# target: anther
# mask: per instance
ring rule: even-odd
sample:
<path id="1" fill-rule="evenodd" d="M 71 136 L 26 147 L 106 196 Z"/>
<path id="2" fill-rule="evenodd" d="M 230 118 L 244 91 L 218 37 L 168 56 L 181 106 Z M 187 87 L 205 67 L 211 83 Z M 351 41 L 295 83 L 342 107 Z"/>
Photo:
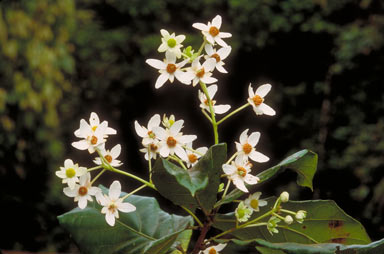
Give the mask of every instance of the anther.
<path id="1" fill-rule="evenodd" d="M 82 186 L 81 186 L 78 191 L 78 193 L 80 196 L 84 196 L 88 193 L 88 189 L 86 187 Z"/>
<path id="2" fill-rule="evenodd" d="M 258 95 L 255 95 L 252 99 L 255 105 L 258 106 L 262 104 L 264 100 L 263 98 Z"/>
<path id="3" fill-rule="evenodd" d="M 169 63 L 166 68 L 167 72 L 171 74 L 175 72 L 177 68 L 175 64 Z"/>
<path id="4" fill-rule="evenodd" d="M 217 27 L 213 26 L 211 26 L 209 30 L 209 34 L 210 34 L 214 37 L 218 35 L 219 33 L 219 29 Z"/>
<path id="5" fill-rule="evenodd" d="M 175 147 L 177 142 L 174 138 L 170 136 L 170 137 L 167 138 L 167 145 L 170 147 Z"/>
<path id="6" fill-rule="evenodd" d="M 252 150 L 252 146 L 248 143 L 247 143 L 243 145 L 243 150 L 245 154 L 249 154 Z"/>

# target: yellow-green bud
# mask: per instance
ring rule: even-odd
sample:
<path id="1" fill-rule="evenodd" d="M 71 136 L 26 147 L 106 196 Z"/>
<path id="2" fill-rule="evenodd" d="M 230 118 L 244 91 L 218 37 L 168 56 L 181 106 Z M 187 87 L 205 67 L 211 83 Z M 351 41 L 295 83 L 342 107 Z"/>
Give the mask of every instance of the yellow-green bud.
<path id="1" fill-rule="evenodd" d="M 174 38 L 170 38 L 167 42 L 168 46 L 171 48 L 175 47 L 177 43 L 175 39 Z"/>
<path id="2" fill-rule="evenodd" d="M 289 215 L 287 215 L 284 220 L 285 223 L 289 225 L 293 222 L 293 218 Z"/>

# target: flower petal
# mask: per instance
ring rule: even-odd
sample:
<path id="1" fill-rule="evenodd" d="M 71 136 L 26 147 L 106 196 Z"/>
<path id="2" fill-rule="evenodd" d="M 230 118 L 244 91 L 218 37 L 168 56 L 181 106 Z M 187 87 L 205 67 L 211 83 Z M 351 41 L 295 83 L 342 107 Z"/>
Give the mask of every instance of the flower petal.
<path id="1" fill-rule="evenodd" d="M 109 212 L 107 212 L 105 216 L 106 221 L 110 226 L 114 226 L 115 224 L 115 218 L 114 214 L 113 214 Z"/>
<path id="2" fill-rule="evenodd" d="M 115 180 L 111 185 L 109 191 L 109 198 L 112 200 L 116 200 L 120 197 L 121 191 L 121 185 L 119 181 Z"/>
<path id="3" fill-rule="evenodd" d="M 221 60 L 225 59 L 230 53 L 232 48 L 229 46 L 230 47 L 226 47 L 220 48 L 217 52 L 217 53 L 220 57 Z"/>
<path id="4" fill-rule="evenodd" d="M 222 114 L 227 112 L 231 107 L 230 105 L 217 105 L 212 108 L 214 108 L 214 112 L 217 114 Z"/>
<path id="5" fill-rule="evenodd" d="M 169 130 L 172 135 L 175 136 L 179 133 L 182 128 L 183 128 L 184 120 L 179 120 L 175 122 L 174 123 L 170 128 Z"/>
<path id="6" fill-rule="evenodd" d="M 157 68 L 155 69 L 165 70 L 167 66 L 164 62 L 157 59 L 147 59 L 146 62 L 148 64 L 152 67 Z"/>
<path id="7" fill-rule="evenodd" d="M 259 86 L 256 91 L 255 93 L 261 97 L 265 97 L 269 92 L 270 91 L 272 86 L 269 84 L 266 84 Z"/>
<path id="8" fill-rule="evenodd" d="M 217 82 L 217 79 L 212 77 L 204 76 L 205 77 L 201 78 L 201 82 L 202 81 L 207 84 L 211 84 Z"/>
<path id="9" fill-rule="evenodd" d="M 161 118 L 159 114 L 154 114 L 156 115 L 152 116 L 148 123 L 148 130 L 152 130 L 155 127 L 159 126 L 161 122 Z"/>
<path id="10" fill-rule="evenodd" d="M 218 15 L 214 18 L 213 18 L 212 22 L 212 26 L 214 26 L 219 29 L 220 29 L 222 23 L 222 19 L 220 15 Z"/>
<path id="11" fill-rule="evenodd" d="M 253 161 L 261 163 L 269 161 L 269 157 L 268 157 L 261 153 L 257 151 L 252 151 L 249 155 L 249 156 Z"/>
<path id="12" fill-rule="evenodd" d="M 274 116 L 276 114 L 275 109 L 274 111 L 271 107 L 264 103 L 262 103 L 259 107 L 260 110 L 264 112 L 263 113 L 270 116 Z"/>
<path id="13" fill-rule="evenodd" d="M 218 36 L 222 38 L 228 38 L 232 37 L 232 34 L 227 32 L 220 32 Z"/>
<path id="14" fill-rule="evenodd" d="M 230 175 L 234 174 L 236 172 L 236 168 L 232 165 L 227 164 L 223 164 L 222 167 L 223 170 L 225 174 Z"/>
<path id="15" fill-rule="evenodd" d="M 248 184 L 253 185 L 258 183 L 259 179 L 259 178 L 250 174 L 248 174 L 244 177 L 244 181 Z"/>
<path id="16" fill-rule="evenodd" d="M 248 137 L 247 133 L 249 129 L 244 130 L 241 134 L 240 137 L 239 141 L 240 140 L 241 145 L 243 145 L 247 143 Z"/>
<path id="17" fill-rule="evenodd" d="M 247 193 L 249 192 L 246 187 L 244 183 L 244 180 L 242 179 L 239 178 L 241 177 L 235 177 L 233 180 L 234 185 L 240 190 Z"/>
<path id="18" fill-rule="evenodd" d="M 138 135 L 139 136 L 143 138 L 146 136 L 147 136 L 148 131 L 137 122 L 139 121 L 135 121 L 134 124 L 135 124 L 135 128 L 136 132 Z"/>
<path id="19" fill-rule="evenodd" d="M 216 93 L 218 89 L 218 86 L 214 84 L 215 85 L 209 85 L 211 86 L 207 87 L 208 94 L 211 99 L 213 98 Z"/>
<path id="20" fill-rule="evenodd" d="M 210 28 L 206 25 L 202 23 L 195 23 L 191 26 L 193 27 L 200 30 L 204 31 L 208 31 L 209 29 Z"/>
<path id="21" fill-rule="evenodd" d="M 168 80 L 169 76 L 169 74 L 165 73 L 164 73 L 160 75 L 156 81 L 155 86 L 156 90 L 157 89 L 163 86 L 166 81 Z"/>
<path id="22" fill-rule="evenodd" d="M 72 141 L 72 146 L 80 150 L 85 150 L 89 148 L 89 145 L 87 141 L 85 140 L 79 140 L 81 141 L 73 142 Z"/>
<path id="23" fill-rule="evenodd" d="M 132 212 L 136 210 L 136 207 L 133 205 L 127 202 L 123 202 L 118 205 L 118 210 L 122 212 L 127 213 Z"/>
<path id="24" fill-rule="evenodd" d="M 112 148 L 110 153 L 112 157 L 112 158 L 116 158 L 120 155 L 121 151 L 121 146 L 122 145 L 118 144 L 116 145 Z"/>
<path id="25" fill-rule="evenodd" d="M 248 138 L 248 143 L 253 147 L 259 142 L 260 136 L 261 135 L 260 132 L 253 132 Z"/>
<path id="26" fill-rule="evenodd" d="M 220 37 L 216 36 L 214 40 L 221 46 L 224 47 L 228 47 L 227 43 L 223 41 Z"/>

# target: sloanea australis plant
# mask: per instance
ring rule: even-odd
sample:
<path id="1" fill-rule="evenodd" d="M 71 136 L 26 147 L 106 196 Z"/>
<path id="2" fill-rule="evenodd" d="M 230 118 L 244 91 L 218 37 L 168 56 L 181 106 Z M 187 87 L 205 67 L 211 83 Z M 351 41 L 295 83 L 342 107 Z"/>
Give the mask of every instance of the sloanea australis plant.
<path id="1" fill-rule="evenodd" d="M 228 154 L 227 144 L 219 141 L 219 126 L 237 113 L 251 107 L 255 116 L 264 115 L 273 117 L 276 113 L 268 104 L 267 96 L 273 87 L 269 84 L 255 85 L 249 84 L 248 97 L 244 99 L 244 104 L 231 111 L 231 105 L 218 103 L 213 98 L 220 88 L 214 75 L 215 71 L 227 73 L 224 61 L 232 51 L 225 39 L 231 37 L 230 33 L 221 31 L 222 19 L 219 14 L 207 23 L 194 23 L 193 27 L 201 31 L 203 41 L 199 49 L 195 50 L 190 46 L 184 47 L 185 36 L 161 30 L 161 43 L 157 51 L 164 54 L 163 60 L 147 59 L 145 63 L 158 70 L 159 75 L 154 85 L 157 89 L 176 81 L 195 89 L 202 113 L 213 129 L 213 144 L 194 149 L 193 142 L 199 137 L 183 133 L 184 120 L 178 119 L 172 114 L 154 114 L 145 125 L 135 120 L 134 126 L 143 146 L 140 150 L 148 164 L 148 179 L 143 179 L 122 169 L 123 164 L 118 158 L 121 152 L 121 145 L 116 145 L 109 150 L 108 137 L 117 133 L 105 120 L 101 122 L 98 115 L 92 111 L 89 122 L 82 118 L 79 129 L 73 133 L 79 140 L 72 143 L 73 147 L 95 155 L 93 167 L 86 168 L 68 159 L 56 174 L 62 181 L 64 194 L 76 201 L 78 207 L 58 217 L 61 225 L 68 230 L 83 253 L 115 253 L 150 254 L 154 253 L 193 254 L 235 253 L 247 247 L 250 253 L 378 253 L 383 249 L 383 241 L 372 242 L 360 223 L 349 216 L 331 200 L 291 201 L 287 192 L 283 192 L 279 197 L 263 197 L 260 191 L 254 191 L 259 185 L 287 168 L 296 172 L 298 185 L 312 189 L 312 182 L 317 166 L 317 154 L 308 150 L 298 151 L 276 165 L 257 174 L 252 172 L 254 165 L 266 162 L 270 159 L 256 147 L 262 135 L 255 129 L 245 128 L 233 145 L 233 153 Z M 139 181 L 142 185 L 137 189 L 129 190 L 129 186 L 122 186 L 118 180 L 113 181 L 109 188 L 93 185 L 107 170 Z M 161 209 L 156 199 L 136 194 L 145 187 L 158 192 L 186 212 L 182 215 L 169 214 Z M 222 206 L 235 207 L 233 212 L 221 214 Z"/>

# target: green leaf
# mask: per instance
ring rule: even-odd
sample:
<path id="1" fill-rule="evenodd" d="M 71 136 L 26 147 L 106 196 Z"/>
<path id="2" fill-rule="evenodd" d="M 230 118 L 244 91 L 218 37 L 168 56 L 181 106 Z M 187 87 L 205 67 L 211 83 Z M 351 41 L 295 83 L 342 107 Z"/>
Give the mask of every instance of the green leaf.
<path id="1" fill-rule="evenodd" d="M 373 254 L 384 253 L 384 239 L 365 245 L 353 245 L 331 244 L 333 243 L 325 244 L 309 244 L 287 243 L 272 243 L 259 239 L 254 240 L 257 244 L 266 248 L 266 252 L 261 251 L 262 254 L 273 253 L 279 251 L 284 254 L 350 254 L 348 253 L 357 254 Z M 267 250 L 274 251 L 272 252 L 267 252 Z"/>
<path id="2" fill-rule="evenodd" d="M 166 160 L 159 158 L 154 165 L 152 179 L 159 193 L 177 205 L 183 205 L 193 210 L 198 204 L 197 200 L 206 211 L 212 209 L 216 201 L 216 195 L 220 182 L 221 165 L 226 161 L 226 144 L 219 144 L 211 147 L 195 166 L 190 169 L 186 170 Z"/>
<path id="3" fill-rule="evenodd" d="M 153 198 L 133 195 L 126 199 L 126 201 L 136 206 L 136 211 L 131 213 L 125 213 L 119 212 L 120 217 L 113 228 L 105 222 L 105 216 L 100 211 L 101 207 L 96 203 L 82 210 L 77 208 L 58 217 L 60 224 L 70 232 L 75 241 L 78 245 L 82 253 L 99 254 L 119 253 L 132 254 L 162 254 L 167 252 L 183 232 L 185 228 L 193 223 L 193 219 L 189 216 L 186 217 L 168 214 L 160 209 L 158 202 Z"/>
<path id="4" fill-rule="evenodd" d="M 303 210 L 307 211 L 307 217 L 302 224 L 295 222 L 288 226 L 283 222 L 280 222 L 278 227 L 279 233 L 272 236 L 265 226 L 249 227 L 237 230 L 230 234 L 241 240 L 246 240 L 263 239 L 273 243 L 292 242 L 307 244 L 318 243 L 331 243 L 354 244 L 367 244 L 371 242 L 370 239 L 362 225 L 357 221 L 345 213 L 342 209 L 338 207 L 334 201 L 326 200 L 316 200 L 312 201 L 290 201 L 281 205 L 283 209 L 294 211 Z M 224 214 L 217 214 L 213 226 L 223 231 L 236 227 L 234 213 Z M 255 212 L 250 219 L 251 220 L 256 218 L 271 210 L 277 198 L 269 198 L 265 200 L 268 202 L 267 206 L 261 207 L 259 212 Z M 267 222 L 270 217 L 267 217 L 257 222 Z M 279 213 L 284 217 L 286 213 Z"/>
<path id="5" fill-rule="evenodd" d="M 269 179 L 278 173 L 283 171 L 288 168 L 294 170 L 298 175 L 297 180 L 297 184 L 304 187 L 307 187 L 313 190 L 312 182 L 315 173 L 317 169 L 317 154 L 309 150 L 305 149 L 298 152 L 286 158 L 278 164 L 258 174 L 257 176 L 260 179 L 259 184 Z M 229 203 L 238 198 L 242 196 L 245 193 L 237 189 L 233 189 L 224 199 L 219 201 L 215 206 L 218 206 L 224 204 Z"/>

